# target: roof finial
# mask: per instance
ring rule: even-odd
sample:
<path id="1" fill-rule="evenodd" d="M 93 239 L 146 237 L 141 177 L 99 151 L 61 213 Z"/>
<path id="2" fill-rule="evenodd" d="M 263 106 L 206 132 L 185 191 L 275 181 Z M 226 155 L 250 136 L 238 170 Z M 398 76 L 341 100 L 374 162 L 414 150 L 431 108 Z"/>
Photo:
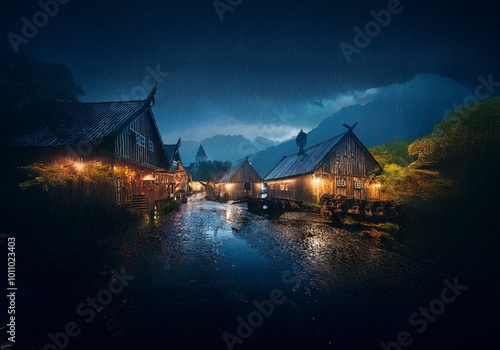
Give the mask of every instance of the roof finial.
<path id="1" fill-rule="evenodd" d="M 155 98 L 157 91 L 158 86 L 158 82 L 156 80 L 155 84 L 150 93 L 147 100 L 150 101 L 151 106 L 153 106 L 155 103 Z"/>
<path id="2" fill-rule="evenodd" d="M 357 125 L 358 123 L 357 121 L 353 126 L 349 126 L 349 125 L 344 123 L 343 126 L 348 129 L 349 132 L 352 132 Z"/>

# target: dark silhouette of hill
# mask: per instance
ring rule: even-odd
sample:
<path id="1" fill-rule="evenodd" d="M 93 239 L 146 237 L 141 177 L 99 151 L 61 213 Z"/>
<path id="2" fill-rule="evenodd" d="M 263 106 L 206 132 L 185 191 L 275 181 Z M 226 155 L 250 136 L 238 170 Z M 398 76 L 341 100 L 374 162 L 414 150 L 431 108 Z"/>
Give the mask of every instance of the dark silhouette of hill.
<path id="1" fill-rule="evenodd" d="M 339 134 L 345 132 L 344 123 L 351 125 L 358 122 L 355 132 L 362 142 L 368 147 L 384 143 L 392 139 L 405 139 L 412 140 L 430 133 L 435 125 L 441 121 L 447 113 L 451 112 L 455 105 L 460 105 L 465 98 L 473 93 L 464 86 L 451 79 L 440 76 L 427 74 L 419 74 L 405 84 L 395 84 L 380 88 L 373 100 L 365 105 L 356 105 L 345 108 L 325 119 L 315 128 L 308 133 L 308 147 Z M 279 162 L 283 156 L 292 154 L 298 150 L 294 140 L 289 140 L 277 146 L 271 147 L 257 153 L 250 157 L 253 165 L 261 176 L 265 176 L 270 169 Z"/>

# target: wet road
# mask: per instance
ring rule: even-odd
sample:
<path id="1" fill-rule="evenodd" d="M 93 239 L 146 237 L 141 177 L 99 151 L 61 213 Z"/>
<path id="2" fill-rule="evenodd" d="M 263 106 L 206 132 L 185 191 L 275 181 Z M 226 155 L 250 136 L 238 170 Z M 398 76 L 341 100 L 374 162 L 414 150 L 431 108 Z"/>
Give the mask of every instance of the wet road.
<path id="1" fill-rule="evenodd" d="M 231 205 L 208 202 L 199 197 L 193 197 L 179 212 L 172 214 L 150 238 L 155 241 L 155 249 L 145 253 L 155 269 L 149 267 L 133 272 L 139 276 L 131 287 L 138 292 L 134 307 L 140 314 L 133 318 L 140 322 L 131 328 L 140 330 L 147 348 L 225 349 L 292 349 L 299 348 L 332 349 L 379 348 L 379 342 L 387 341 L 401 330 L 399 325 L 421 304 L 428 303 L 433 287 L 428 284 L 429 280 L 441 280 L 439 269 L 426 265 L 425 261 L 403 246 L 397 245 L 388 250 L 378 239 L 363 234 L 337 229 L 324 224 L 293 220 L 283 217 L 276 220 L 268 220 L 247 212 L 246 205 Z"/>
<path id="2" fill-rule="evenodd" d="M 378 238 L 366 234 L 338 229 L 323 223 L 297 220 L 290 214 L 271 221 L 247 212 L 245 204 L 231 205 L 205 201 L 201 196 L 193 196 L 179 211 L 169 214 L 153 232 L 141 235 L 134 233 L 84 238 L 93 244 L 67 242 L 68 249 L 52 253 L 45 251 L 42 257 L 54 256 L 54 264 L 30 262 L 21 273 L 29 283 L 24 284 L 19 318 L 25 333 L 19 339 L 31 340 L 27 349 L 321 349 L 383 349 L 380 343 L 391 344 L 390 350 L 398 349 L 397 339 L 414 349 L 447 349 L 470 348 L 484 332 L 493 331 L 495 324 L 485 316 L 486 302 L 495 298 L 495 290 L 483 283 L 495 284 L 477 252 L 473 252 L 474 262 L 464 253 L 451 260 L 436 250 L 425 248 L 410 248 L 400 241 L 386 247 Z M 441 303 L 432 301 L 440 298 L 447 278 L 450 282 L 456 277 L 472 286 L 441 311 Z M 65 342 L 61 332 L 71 320 L 78 324 L 81 333 Z M 410 315 L 432 304 L 437 314 L 431 321 L 419 315 L 409 322 Z M 88 303 L 89 296 L 103 303 L 94 309 Z M 112 270 L 125 272 L 130 280 L 115 276 Z M 455 265 L 463 259 L 470 272 Z M 60 347 L 49 335 L 59 335 Z M 124 288 L 116 288 L 123 282 Z"/>

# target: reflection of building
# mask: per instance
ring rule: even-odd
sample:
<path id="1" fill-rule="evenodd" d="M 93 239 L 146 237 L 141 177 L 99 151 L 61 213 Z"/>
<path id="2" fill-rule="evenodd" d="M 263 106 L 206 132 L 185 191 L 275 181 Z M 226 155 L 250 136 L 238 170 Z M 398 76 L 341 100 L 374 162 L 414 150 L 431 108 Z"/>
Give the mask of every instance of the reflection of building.
<path id="1" fill-rule="evenodd" d="M 296 141 L 300 151 L 296 154 L 284 157 L 264 178 L 268 186 L 268 193 L 270 197 L 288 199 L 313 203 L 317 203 L 327 195 L 342 195 L 350 198 L 363 199 L 378 198 L 380 194 L 378 190 L 379 185 L 370 179 L 371 174 L 381 171 L 381 167 L 368 150 L 353 133 L 354 127 L 349 127 L 347 132 L 305 149 L 307 139 L 307 135 L 301 131 Z"/>
<path id="2" fill-rule="evenodd" d="M 164 146 L 165 154 L 168 160 L 168 165 L 167 163 L 165 174 L 168 178 L 168 183 L 167 187 L 169 196 L 172 196 L 178 193 L 186 193 L 190 192 L 189 185 L 189 179 L 188 172 L 184 166 L 181 159 L 180 152 L 181 142 L 180 138 L 176 144 L 165 144 Z"/>
<path id="3" fill-rule="evenodd" d="M 44 129 L 27 131 L 8 140 L 10 145 L 24 157 L 23 162 L 31 163 L 40 161 L 65 167 L 74 167 L 81 175 L 78 190 L 89 196 L 95 196 L 119 204 L 132 204 L 142 211 L 149 211 L 157 200 L 167 197 L 166 183 L 168 179 L 163 170 L 167 165 L 163 143 L 151 109 L 156 91 L 156 86 L 147 99 L 139 101 L 105 102 L 96 103 L 66 102 L 56 103 L 51 112 L 59 117 L 59 124 L 45 127 Z M 105 172 L 106 182 L 98 185 L 92 179 L 91 169 L 96 169 L 96 163 L 102 169 L 109 169 Z"/>
<path id="4" fill-rule="evenodd" d="M 198 163 L 202 162 L 206 162 L 208 158 L 202 145 L 200 144 L 199 148 L 195 157 L 195 162 Z"/>
<path id="5" fill-rule="evenodd" d="M 247 197 L 257 197 L 260 193 L 262 180 L 249 161 L 246 159 L 236 163 L 216 182 L 216 187 L 220 196 L 225 199 L 235 199 Z"/>

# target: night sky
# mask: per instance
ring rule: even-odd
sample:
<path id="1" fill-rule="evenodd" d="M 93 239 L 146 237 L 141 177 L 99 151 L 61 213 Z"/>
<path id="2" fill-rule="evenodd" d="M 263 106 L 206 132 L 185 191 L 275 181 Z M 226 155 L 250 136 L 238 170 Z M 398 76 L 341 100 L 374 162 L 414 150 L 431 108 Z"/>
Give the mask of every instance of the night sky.
<path id="1" fill-rule="evenodd" d="M 322 120 L 344 106 L 368 103 L 378 88 L 394 83 L 404 83 L 419 73 L 433 73 L 454 79 L 473 90 L 478 83 L 478 76 L 492 75 L 494 81 L 500 81 L 500 34 L 498 1 L 461 2 L 416 0 L 388 1 L 300 1 L 223 0 L 218 2 L 219 14 L 212 0 L 142 1 L 96 1 L 60 0 L 58 13 L 49 19 L 28 42 L 19 44 L 18 49 L 41 61 L 62 63 L 68 67 L 86 94 L 81 101 L 99 101 L 146 98 L 144 85 L 149 89 L 153 79 L 147 76 L 156 70 L 160 81 L 154 113 L 165 142 L 174 142 L 179 138 L 198 141 L 216 134 L 242 134 L 248 137 L 264 136 L 277 140 L 284 140 L 295 134 L 298 129 L 311 130 Z M 2 47 L 13 50 L 8 33 L 22 35 L 23 17 L 31 21 L 42 6 L 35 1 L 13 1 L 1 5 L 1 19 Z M 368 43 L 355 46 L 356 26 L 364 32 L 369 21 L 375 21 L 372 11 L 382 16 L 394 11 L 386 25 L 367 26 L 373 34 Z M 357 50 L 346 58 L 340 47 L 343 42 Z"/>

